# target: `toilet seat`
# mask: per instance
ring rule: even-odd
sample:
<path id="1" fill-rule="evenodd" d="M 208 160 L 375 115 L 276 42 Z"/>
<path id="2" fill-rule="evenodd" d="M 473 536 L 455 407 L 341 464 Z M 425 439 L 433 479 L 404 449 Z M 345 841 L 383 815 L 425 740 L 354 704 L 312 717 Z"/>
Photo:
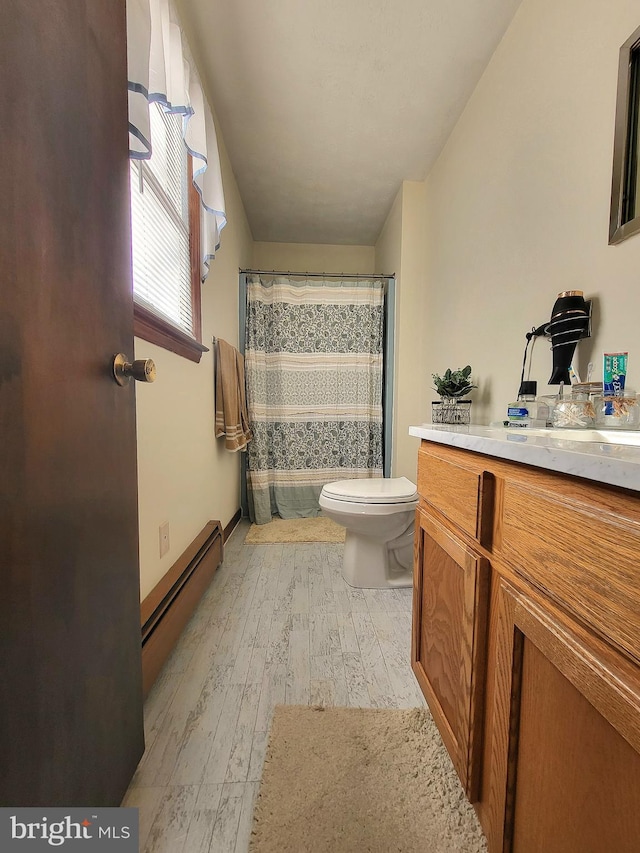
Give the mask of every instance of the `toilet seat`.
<path id="1" fill-rule="evenodd" d="M 330 511 L 342 516 L 350 515 L 358 515 L 368 517 L 397 515 L 413 509 L 419 504 L 417 494 L 414 500 L 407 500 L 392 502 L 381 502 L 377 503 L 360 501 L 353 499 L 337 498 L 322 492 L 319 501 L 319 505 L 326 513 Z"/>
<path id="2" fill-rule="evenodd" d="M 400 504 L 411 503 L 417 499 L 416 485 L 403 476 L 398 478 L 383 478 L 343 480 L 330 483 L 323 487 L 322 492 L 324 496 L 333 500 L 365 504 Z"/>

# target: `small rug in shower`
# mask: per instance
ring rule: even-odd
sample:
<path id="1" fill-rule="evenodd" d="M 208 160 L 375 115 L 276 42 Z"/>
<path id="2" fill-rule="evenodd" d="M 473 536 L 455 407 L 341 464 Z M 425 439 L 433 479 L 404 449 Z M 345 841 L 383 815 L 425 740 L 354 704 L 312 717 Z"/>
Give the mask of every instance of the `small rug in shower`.
<path id="1" fill-rule="evenodd" d="M 261 525 L 252 524 L 244 541 L 248 544 L 299 543 L 340 543 L 345 541 L 345 529 L 328 518 L 321 516 L 315 518 L 283 519 L 275 517 L 269 523 Z"/>
<path id="2" fill-rule="evenodd" d="M 474 811 L 467 800 L 429 711 L 419 708 L 404 710 L 277 706 L 274 713 L 261 784 L 255 807 L 250 853 L 446 853 L 485 853 L 487 846 Z"/>

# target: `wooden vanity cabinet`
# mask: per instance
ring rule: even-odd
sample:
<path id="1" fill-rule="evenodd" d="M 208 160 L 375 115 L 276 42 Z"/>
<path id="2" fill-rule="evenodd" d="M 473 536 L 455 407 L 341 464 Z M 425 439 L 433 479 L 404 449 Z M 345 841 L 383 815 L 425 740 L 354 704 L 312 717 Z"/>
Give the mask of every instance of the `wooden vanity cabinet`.
<path id="1" fill-rule="evenodd" d="M 640 848 L 640 495 L 424 441 L 420 449 L 418 478 L 420 501 L 416 517 L 412 666 L 469 799 L 473 802 L 493 853 L 630 853 Z"/>

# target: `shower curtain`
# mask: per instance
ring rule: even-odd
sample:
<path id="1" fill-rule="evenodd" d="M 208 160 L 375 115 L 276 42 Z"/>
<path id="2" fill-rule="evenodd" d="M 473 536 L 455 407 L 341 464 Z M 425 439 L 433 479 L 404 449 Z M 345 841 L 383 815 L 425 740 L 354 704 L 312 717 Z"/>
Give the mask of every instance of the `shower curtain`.
<path id="1" fill-rule="evenodd" d="M 269 522 L 274 513 L 284 518 L 311 517 L 319 514 L 318 498 L 323 485 L 331 480 L 382 476 L 382 404 L 383 382 L 384 281 L 369 279 L 300 278 L 250 274 L 247 278 L 247 305 L 245 359 L 249 421 L 254 436 L 247 453 L 247 493 L 251 519 L 259 524 Z"/>

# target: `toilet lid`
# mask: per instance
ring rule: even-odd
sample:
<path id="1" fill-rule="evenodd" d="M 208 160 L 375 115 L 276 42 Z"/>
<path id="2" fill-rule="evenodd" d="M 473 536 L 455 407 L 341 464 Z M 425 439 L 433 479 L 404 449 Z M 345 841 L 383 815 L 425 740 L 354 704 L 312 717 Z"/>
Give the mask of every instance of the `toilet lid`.
<path id="1" fill-rule="evenodd" d="M 399 478 L 352 479 L 329 483 L 323 487 L 323 494 L 334 499 L 359 503 L 377 503 L 394 504 L 408 502 L 417 499 L 416 485 L 403 476 Z"/>

